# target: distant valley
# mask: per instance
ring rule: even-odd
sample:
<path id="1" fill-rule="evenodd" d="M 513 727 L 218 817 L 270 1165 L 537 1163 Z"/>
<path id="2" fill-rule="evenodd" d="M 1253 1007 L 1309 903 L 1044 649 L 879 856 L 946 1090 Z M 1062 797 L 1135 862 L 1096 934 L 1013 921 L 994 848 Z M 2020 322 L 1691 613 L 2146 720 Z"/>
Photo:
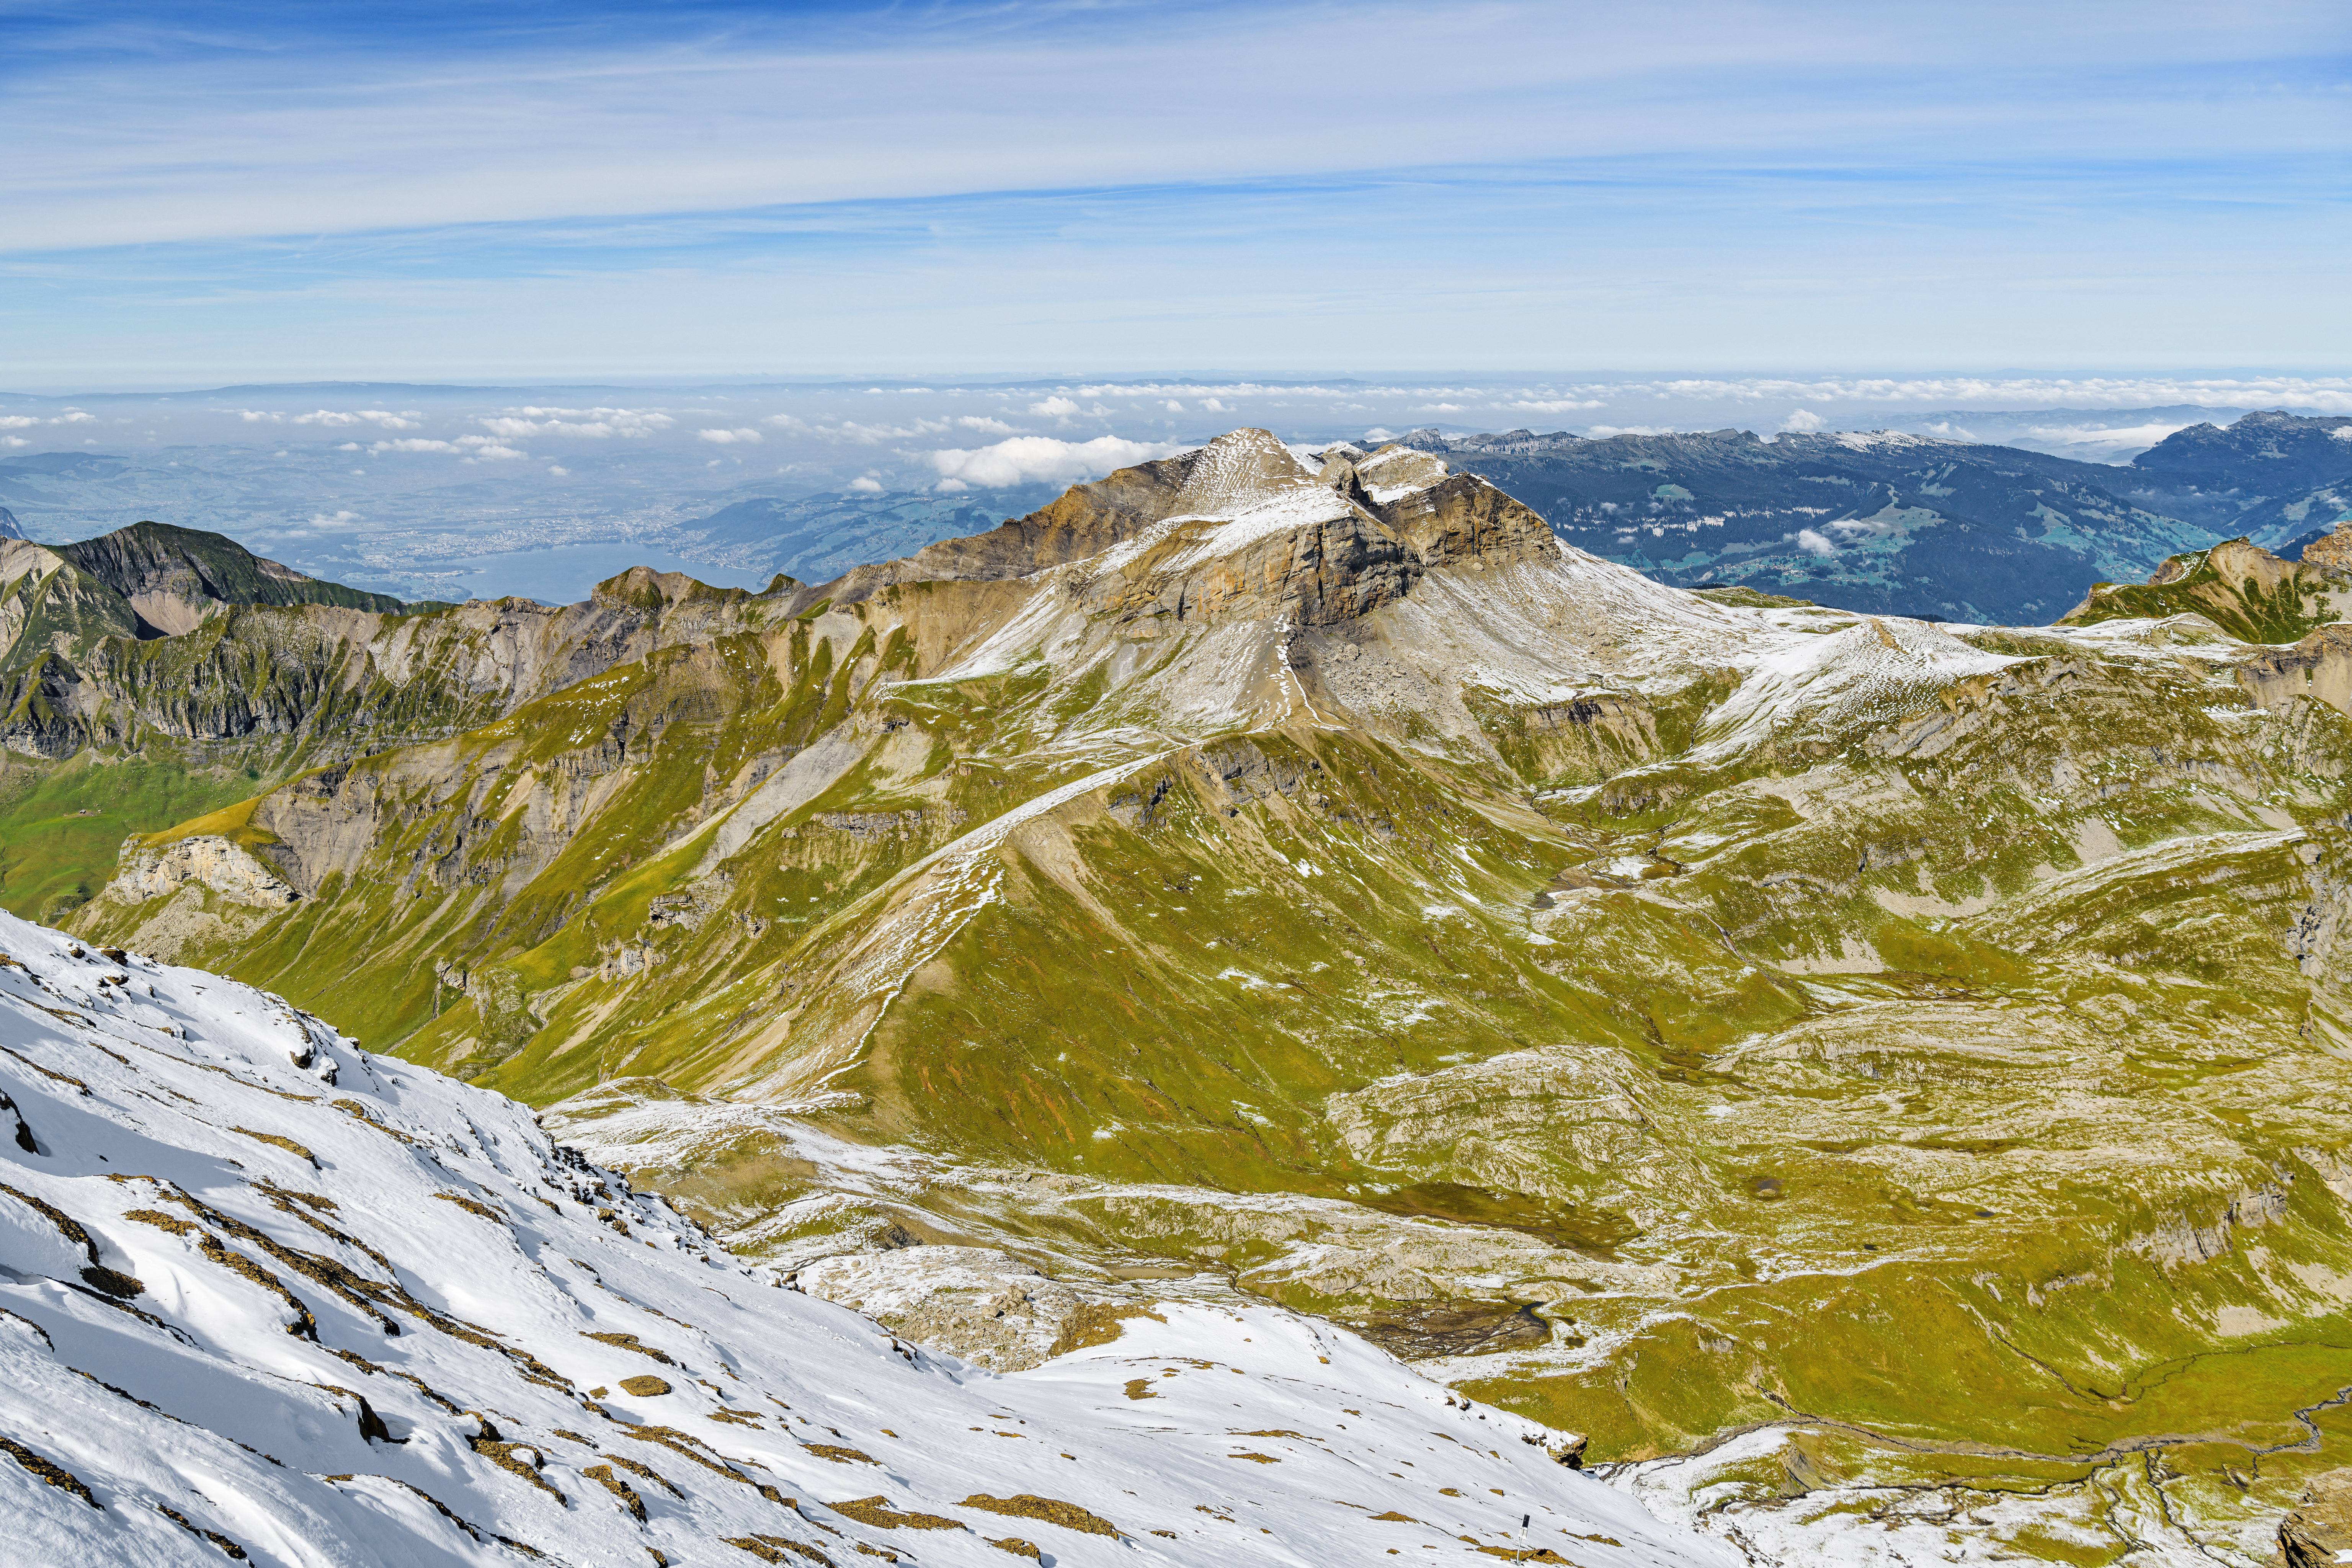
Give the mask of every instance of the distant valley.
<path id="1" fill-rule="evenodd" d="M 1977 622 L 2045 623 L 2066 614 L 2095 581 L 2139 582 L 2169 555 L 2242 534 L 2291 554 L 2352 509 L 2352 419 L 2255 413 L 2223 429 L 2205 424 L 2178 431 L 2124 468 L 2082 462 L 2019 448 L 1895 433 L 1781 435 L 1767 442 L 1746 431 L 1600 438 L 1524 432 L 1450 439 L 1422 431 L 1405 440 L 1488 478 L 1542 512 L 1565 542 L 1680 586 L 1744 586 L 1856 610 Z"/>

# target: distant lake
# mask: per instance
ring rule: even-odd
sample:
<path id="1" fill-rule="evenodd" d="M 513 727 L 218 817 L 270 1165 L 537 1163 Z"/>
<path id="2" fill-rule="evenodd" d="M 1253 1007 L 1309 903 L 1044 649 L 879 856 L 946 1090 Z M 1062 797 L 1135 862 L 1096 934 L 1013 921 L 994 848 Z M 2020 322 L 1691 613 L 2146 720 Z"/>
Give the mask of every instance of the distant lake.
<path id="1" fill-rule="evenodd" d="M 595 584 L 641 564 L 658 572 L 679 572 L 715 586 L 764 589 L 772 574 L 735 571 L 688 560 L 653 547 L 623 542 L 572 544 L 466 558 L 463 579 L 432 589 L 432 597 L 453 599 L 524 595 L 552 605 L 564 605 L 588 599 Z"/>

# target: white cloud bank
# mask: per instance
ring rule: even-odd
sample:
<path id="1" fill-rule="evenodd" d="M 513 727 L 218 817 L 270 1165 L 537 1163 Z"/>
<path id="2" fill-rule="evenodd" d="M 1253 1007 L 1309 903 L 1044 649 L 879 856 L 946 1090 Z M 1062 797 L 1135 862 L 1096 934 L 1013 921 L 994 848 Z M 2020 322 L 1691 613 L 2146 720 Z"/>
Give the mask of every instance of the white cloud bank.
<path id="1" fill-rule="evenodd" d="M 2095 458 L 2120 460 L 2120 457 L 2153 447 L 2188 425 L 2179 421 L 2166 421 L 2129 426 L 2050 426 L 2032 427 L 2025 432 L 2027 438 L 2048 445 L 2077 449 L 2089 448 Z"/>
<path id="2" fill-rule="evenodd" d="M 1174 444 L 1137 442 L 1108 435 L 1080 442 L 1033 436 L 1014 437 L 976 449 L 942 449 L 924 455 L 945 480 L 989 488 L 1002 488 L 1026 482 L 1070 483 L 1095 478 L 1116 468 L 1173 455 L 1187 448 Z"/>
<path id="3" fill-rule="evenodd" d="M 614 407 L 572 408 L 524 405 L 478 422 L 493 435 L 509 439 L 542 436 L 558 436 L 601 439 L 615 437 L 643 438 L 675 424 L 673 417 L 664 412 Z"/>
<path id="4" fill-rule="evenodd" d="M 372 455 L 389 452 L 463 454 L 470 460 L 477 458 L 523 458 L 527 454 L 505 444 L 494 437 L 468 435 L 457 437 L 455 441 L 419 437 L 404 437 L 375 441 L 367 449 Z M 353 449 L 353 444 L 347 444 L 341 449 Z"/>
<path id="5" fill-rule="evenodd" d="M 337 427 L 349 427 L 366 423 L 388 429 L 413 429 L 420 427 L 423 414 L 416 410 L 396 412 L 381 409 L 342 411 L 320 409 L 306 414 L 293 415 L 262 410 L 240 409 L 236 411 L 243 422 Z"/>

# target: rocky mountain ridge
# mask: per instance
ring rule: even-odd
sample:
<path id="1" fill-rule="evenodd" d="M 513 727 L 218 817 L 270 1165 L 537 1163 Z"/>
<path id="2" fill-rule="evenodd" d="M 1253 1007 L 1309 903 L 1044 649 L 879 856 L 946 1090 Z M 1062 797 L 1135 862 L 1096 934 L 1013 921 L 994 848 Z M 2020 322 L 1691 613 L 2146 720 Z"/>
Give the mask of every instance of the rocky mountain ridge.
<path id="1" fill-rule="evenodd" d="M 1070 1282 L 1164 1276 L 1351 1322 L 1453 1384 L 1591 1439 L 1628 1486 L 1773 1562 L 2143 1551 L 2258 1561 L 2304 1478 L 2333 1461 L 2347 1295 L 2343 816 L 2352 726 L 2328 568 L 2214 546 L 2130 603 L 2096 598 L 2065 626 L 2000 627 L 1852 614 L 1735 588 L 1687 594 L 1555 542 L 1527 507 L 1413 447 L 1298 454 L 1243 431 L 1195 454 L 1111 476 L 1013 525 L 814 589 L 782 585 L 468 730 L 332 766 L 131 846 L 119 885 L 76 917 L 85 933 L 216 964 L 339 1016 L 360 1037 L 541 1103 L 564 1137 L 670 1194 L 738 1245 L 939 1343 L 1016 1360 L 1086 1300 Z"/>

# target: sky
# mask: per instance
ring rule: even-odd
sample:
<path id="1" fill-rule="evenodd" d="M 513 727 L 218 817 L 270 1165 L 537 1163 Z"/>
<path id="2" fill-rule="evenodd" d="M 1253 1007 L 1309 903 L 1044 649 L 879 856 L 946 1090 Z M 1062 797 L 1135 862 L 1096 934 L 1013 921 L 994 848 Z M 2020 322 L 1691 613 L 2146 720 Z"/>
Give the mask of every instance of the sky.
<path id="1" fill-rule="evenodd" d="M 1441 372 L 2335 372 L 2352 357 L 2343 155 L 2352 136 L 2352 13 L 2336 0 L 2262 3 L 1680 4 L 1143 5 L 1114 0 L 917 5 L 117 5 L 0 4 L 0 390 L 45 391 L 284 380 Z"/>

